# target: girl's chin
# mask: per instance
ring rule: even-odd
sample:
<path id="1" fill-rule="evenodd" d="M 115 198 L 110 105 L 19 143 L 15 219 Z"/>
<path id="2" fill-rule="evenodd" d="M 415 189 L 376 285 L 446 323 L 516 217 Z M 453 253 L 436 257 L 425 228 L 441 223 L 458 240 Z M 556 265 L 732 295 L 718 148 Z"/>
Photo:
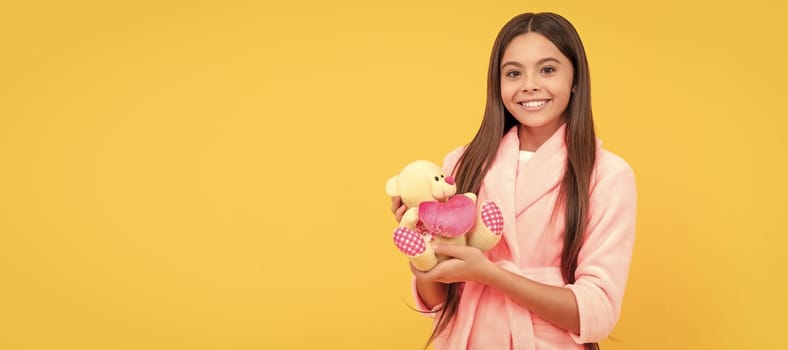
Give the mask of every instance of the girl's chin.
<path id="1" fill-rule="evenodd" d="M 535 120 L 532 118 L 517 118 L 518 121 L 521 127 L 532 130 L 544 130 L 553 131 L 557 130 L 561 123 L 561 119 L 557 118 L 548 120 Z"/>

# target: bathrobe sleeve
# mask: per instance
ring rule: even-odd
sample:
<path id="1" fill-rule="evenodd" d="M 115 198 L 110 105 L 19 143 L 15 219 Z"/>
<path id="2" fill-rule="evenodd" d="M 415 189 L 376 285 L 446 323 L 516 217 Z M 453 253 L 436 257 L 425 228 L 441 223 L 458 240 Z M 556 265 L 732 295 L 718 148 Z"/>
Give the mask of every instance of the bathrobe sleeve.
<path id="1" fill-rule="evenodd" d="M 427 308 L 417 291 L 415 278 L 414 276 L 412 283 L 412 293 L 417 310 L 424 312 L 431 317 L 435 315 L 434 311 L 440 310 L 444 304 L 439 304 L 431 309 Z M 463 147 L 459 147 L 448 154 L 444 158 L 442 168 L 443 172 L 447 175 L 453 175 L 452 171 L 455 165 L 458 161 L 463 151 Z"/>
<path id="2" fill-rule="evenodd" d="M 619 317 L 634 244 L 636 211 L 636 187 L 633 171 L 624 160 L 610 153 L 602 152 L 595 175 L 595 183 L 590 191 L 589 221 L 584 242 L 579 254 L 574 284 L 566 286 L 574 293 L 579 310 L 580 334 L 569 333 L 576 343 L 600 342 L 611 333 Z"/>

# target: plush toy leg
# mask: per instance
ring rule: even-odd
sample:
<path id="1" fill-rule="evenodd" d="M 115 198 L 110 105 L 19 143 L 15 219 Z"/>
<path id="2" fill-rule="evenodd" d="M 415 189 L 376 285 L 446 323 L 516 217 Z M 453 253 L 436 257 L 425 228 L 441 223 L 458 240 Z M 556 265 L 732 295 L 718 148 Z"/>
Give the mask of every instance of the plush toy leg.
<path id="1" fill-rule="evenodd" d="M 468 245 L 476 247 L 484 251 L 488 251 L 497 244 L 500 239 L 503 232 L 503 217 L 501 211 L 495 203 L 491 201 L 485 201 L 482 205 L 477 218 L 477 222 L 474 228 L 469 234 Z"/>
<path id="2" fill-rule="evenodd" d="M 434 244 L 439 245 L 454 245 L 467 246 L 467 240 L 465 235 L 462 236 L 460 236 L 453 238 L 449 238 L 438 236 L 434 236 Z M 436 254 L 437 260 L 439 262 L 443 261 L 450 258 L 450 257 L 444 255 Z"/>
<path id="3" fill-rule="evenodd" d="M 427 243 L 422 235 L 406 227 L 399 227 L 393 233 L 395 245 L 405 254 L 409 257 L 415 268 L 421 271 L 428 271 L 437 264 L 437 260 L 433 250 L 428 241 Z"/>

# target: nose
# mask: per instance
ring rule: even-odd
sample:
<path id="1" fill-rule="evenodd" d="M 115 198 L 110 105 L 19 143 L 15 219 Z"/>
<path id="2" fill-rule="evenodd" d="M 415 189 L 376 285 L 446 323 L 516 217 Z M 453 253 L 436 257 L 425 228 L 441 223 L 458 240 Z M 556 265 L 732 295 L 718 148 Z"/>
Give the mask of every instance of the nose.
<path id="1" fill-rule="evenodd" d="M 450 185 L 454 185 L 454 181 L 455 182 L 453 177 L 451 176 L 449 176 L 445 178 L 445 182 Z"/>
<path id="2" fill-rule="evenodd" d="M 523 92 L 527 92 L 531 91 L 531 92 L 539 90 L 536 83 L 535 82 L 533 77 L 527 77 L 527 76 L 523 78 L 523 83 L 521 89 Z"/>

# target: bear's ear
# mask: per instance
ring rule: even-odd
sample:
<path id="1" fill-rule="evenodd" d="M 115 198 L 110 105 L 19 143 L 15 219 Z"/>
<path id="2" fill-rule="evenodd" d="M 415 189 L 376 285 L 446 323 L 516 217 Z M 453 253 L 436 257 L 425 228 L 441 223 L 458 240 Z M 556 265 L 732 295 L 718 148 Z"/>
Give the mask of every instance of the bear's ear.
<path id="1" fill-rule="evenodd" d="M 387 195 L 390 196 L 394 197 L 395 196 L 399 196 L 398 179 L 399 174 L 398 176 L 394 176 L 387 181 L 385 190 Z"/>

